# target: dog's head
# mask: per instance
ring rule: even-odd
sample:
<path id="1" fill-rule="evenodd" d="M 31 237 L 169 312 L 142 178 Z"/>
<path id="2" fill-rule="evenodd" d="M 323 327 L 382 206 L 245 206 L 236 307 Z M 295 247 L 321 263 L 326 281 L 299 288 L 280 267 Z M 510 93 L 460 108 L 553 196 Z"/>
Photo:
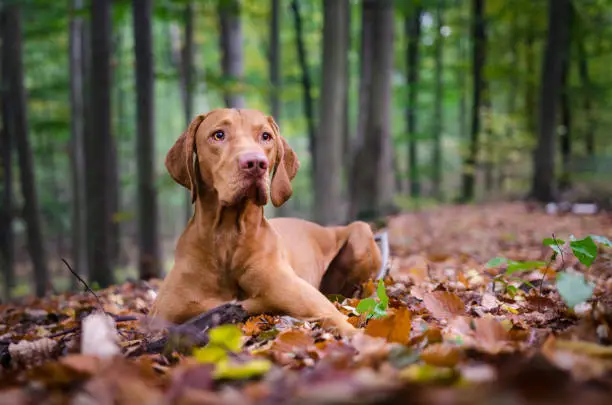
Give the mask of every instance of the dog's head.
<path id="1" fill-rule="evenodd" d="M 267 203 L 269 191 L 273 205 L 278 207 L 288 200 L 292 193 L 291 181 L 295 176 L 299 167 L 299 162 L 295 153 L 281 135 L 279 128 L 273 118 L 255 110 L 217 109 L 205 114 L 199 115 L 193 119 L 186 132 L 181 135 L 166 156 L 166 166 L 172 178 L 178 183 L 191 190 L 192 202 L 196 200 L 199 187 L 215 190 L 222 205 L 232 206 L 247 198 L 261 206 Z"/>

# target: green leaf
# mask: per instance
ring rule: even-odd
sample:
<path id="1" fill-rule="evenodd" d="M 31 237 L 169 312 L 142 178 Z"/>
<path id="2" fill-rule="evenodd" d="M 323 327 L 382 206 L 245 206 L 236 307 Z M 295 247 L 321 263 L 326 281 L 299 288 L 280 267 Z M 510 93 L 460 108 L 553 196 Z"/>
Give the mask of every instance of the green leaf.
<path id="1" fill-rule="evenodd" d="M 586 281 L 583 274 L 561 272 L 557 277 L 557 290 L 568 307 L 573 308 L 577 305 L 589 299 L 592 295 L 594 287 Z"/>
<path id="2" fill-rule="evenodd" d="M 608 247 L 612 247 L 612 241 L 611 241 L 607 238 L 603 236 L 597 235 L 589 235 L 593 241 L 597 243 Z"/>
<path id="3" fill-rule="evenodd" d="M 509 294 L 513 297 L 518 293 L 518 288 L 512 285 L 508 285 L 506 288 Z"/>
<path id="4" fill-rule="evenodd" d="M 496 267 L 507 263 L 509 261 L 505 258 L 501 257 L 497 257 L 490 260 L 486 263 L 485 267 L 489 268 L 492 267 Z"/>
<path id="5" fill-rule="evenodd" d="M 233 352 L 237 352 L 240 351 L 242 333 L 238 326 L 230 324 L 226 324 L 214 328 L 210 330 L 209 335 L 210 341 L 208 346 L 218 346 L 226 349 Z"/>
<path id="6" fill-rule="evenodd" d="M 565 243 L 565 241 L 561 239 L 557 238 L 547 238 L 543 239 L 543 245 L 548 246 L 552 246 L 561 245 Z"/>
<path id="7" fill-rule="evenodd" d="M 361 300 L 355 309 L 360 314 L 369 313 L 373 311 L 375 306 L 377 304 L 375 299 L 373 298 L 368 298 Z"/>
<path id="8" fill-rule="evenodd" d="M 556 254 L 562 254 L 560 246 L 564 244 L 565 242 L 564 240 L 556 238 L 545 238 L 543 241 L 543 245 L 551 247 L 551 248 L 555 253 Z"/>
<path id="9" fill-rule="evenodd" d="M 236 363 L 225 361 L 217 364 L 213 375 L 215 379 L 229 379 L 234 380 L 251 378 L 260 376 L 268 372 L 271 368 L 272 364 L 269 360 L 263 359 L 255 359 L 244 363 Z"/>
<path id="10" fill-rule="evenodd" d="M 542 261 L 510 261 L 506 271 L 506 276 L 520 271 L 525 271 L 532 270 L 544 266 L 546 263 Z"/>
<path id="11" fill-rule="evenodd" d="M 377 291 L 377 295 L 382 305 L 383 303 L 386 309 L 387 304 L 388 306 L 389 299 L 386 293 L 386 289 L 384 283 L 382 279 L 380 279 L 378 284 Z"/>
<path id="12" fill-rule="evenodd" d="M 582 264 L 586 266 L 590 266 L 596 258 L 597 254 L 597 246 L 591 237 L 587 235 L 587 237 L 570 242 L 570 246 L 574 254 Z"/>
<path id="13" fill-rule="evenodd" d="M 208 346 L 201 348 L 195 348 L 192 353 L 195 358 L 199 363 L 209 364 L 217 364 L 227 359 L 227 351 L 221 347 L 215 346 Z"/>
<path id="14" fill-rule="evenodd" d="M 376 304 L 372 312 L 369 317 L 373 318 L 378 319 L 385 317 L 387 314 L 386 310 L 387 306 L 382 304 L 384 303 L 380 302 Z"/>

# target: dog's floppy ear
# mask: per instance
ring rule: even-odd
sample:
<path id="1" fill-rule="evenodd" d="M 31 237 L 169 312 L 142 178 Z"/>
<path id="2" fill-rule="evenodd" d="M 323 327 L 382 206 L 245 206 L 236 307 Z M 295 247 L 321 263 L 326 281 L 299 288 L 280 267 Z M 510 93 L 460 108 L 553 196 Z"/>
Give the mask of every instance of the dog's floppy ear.
<path id="1" fill-rule="evenodd" d="M 292 190 L 291 181 L 296 175 L 300 165 L 299 161 L 296 154 L 286 141 L 280 134 L 280 129 L 271 115 L 268 120 L 274 130 L 277 140 L 277 153 L 275 167 L 271 183 L 271 199 L 274 206 L 278 207 L 285 203 L 292 195 Z"/>
<path id="2" fill-rule="evenodd" d="M 186 132 L 182 134 L 171 148 L 167 154 L 165 162 L 166 168 L 173 179 L 178 183 L 191 191 L 192 203 L 195 201 L 197 193 L 197 180 L 195 171 L 195 167 L 197 160 L 193 155 L 195 151 L 195 138 L 198 128 L 202 121 L 206 118 L 207 114 L 200 114 L 193 119 Z"/>

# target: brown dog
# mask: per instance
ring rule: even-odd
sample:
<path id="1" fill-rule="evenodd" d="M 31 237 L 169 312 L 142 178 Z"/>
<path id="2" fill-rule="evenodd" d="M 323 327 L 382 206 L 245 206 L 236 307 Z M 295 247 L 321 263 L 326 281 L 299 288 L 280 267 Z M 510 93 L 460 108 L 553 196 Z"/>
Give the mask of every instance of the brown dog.
<path id="1" fill-rule="evenodd" d="M 159 316 L 171 322 L 180 323 L 226 302 L 238 300 L 249 313 L 281 313 L 304 319 L 319 319 L 345 333 L 355 332 L 354 328 L 322 293 L 339 293 L 349 297 L 359 284 L 374 275 L 381 265 L 381 256 L 369 226 L 363 222 L 353 222 L 347 226 L 323 227 L 311 222 L 289 218 L 266 220 L 262 211 L 269 195 L 276 208 L 289 199 L 292 193 L 291 181 L 295 176 L 299 166 L 297 156 L 280 133 L 274 119 L 254 110 L 219 109 L 196 117 L 167 154 L 166 166 L 173 179 L 191 191 L 195 212 L 177 243 L 174 266 L 164 281 L 151 311 L 151 316 Z"/>

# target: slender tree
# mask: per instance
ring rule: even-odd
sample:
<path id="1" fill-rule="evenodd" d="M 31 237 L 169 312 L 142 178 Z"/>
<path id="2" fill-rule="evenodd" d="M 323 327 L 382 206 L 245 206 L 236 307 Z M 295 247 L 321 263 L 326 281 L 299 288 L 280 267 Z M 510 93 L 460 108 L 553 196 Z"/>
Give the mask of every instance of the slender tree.
<path id="1" fill-rule="evenodd" d="M 12 154 L 13 148 L 12 141 L 10 137 L 11 130 L 8 128 L 11 124 L 9 117 L 10 112 L 7 96 L 8 87 L 4 86 L 0 90 L 0 102 L 2 109 L 2 128 L 0 131 L 0 159 L 2 160 L 0 178 L 0 183 L 2 190 L 2 198 L 0 206 L 0 229 L 4 230 L 0 235 L 0 264 L 4 279 L 4 297 L 10 300 L 12 289 L 15 283 L 14 275 L 14 237 L 12 225 L 13 219 L 13 170 Z M 10 79 L 10 61 L 7 57 L 7 47 L 3 45 L 0 49 L 0 60 L 2 64 L 0 71 L 2 76 L 0 82 L 7 83 Z M 6 13 L 0 4 L 0 36 L 3 42 L 6 37 L 5 25 Z"/>
<path id="2" fill-rule="evenodd" d="M 537 200 L 544 202 L 554 200 L 556 196 L 555 173 L 556 130 L 557 104 L 561 90 L 562 74 L 562 64 L 564 56 L 569 51 L 569 18 L 571 10 L 571 0 L 548 0 L 548 30 L 541 75 L 540 100 L 538 119 L 538 143 L 533 155 L 534 169 L 532 183 L 531 196 Z"/>
<path id="3" fill-rule="evenodd" d="M 468 155 L 464 163 L 462 185 L 462 201 L 468 201 L 474 199 L 475 183 L 475 175 L 480 144 L 480 132 L 481 128 L 480 111 L 482 105 L 483 79 L 483 69 L 485 61 L 484 49 L 485 45 L 484 12 L 485 0 L 472 0 L 472 36 L 473 40 L 472 49 L 473 100 L 472 107 L 471 118 L 470 142 Z"/>
<path id="4" fill-rule="evenodd" d="M 244 65 L 243 61 L 242 34 L 242 27 L 240 19 L 241 0 L 219 0 L 220 42 L 222 57 L 222 68 L 224 79 L 228 81 L 230 86 L 225 92 L 225 102 L 227 107 L 234 108 L 244 108 L 245 104 L 244 97 L 239 89 L 243 74 Z"/>
<path id="5" fill-rule="evenodd" d="M 371 13 L 371 25 L 367 26 L 374 31 L 371 33 L 372 45 L 370 62 L 371 66 L 366 70 L 371 73 L 370 79 L 362 76 L 362 80 L 368 80 L 370 84 L 366 87 L 362 85 L 361 89 L 369 88 L 368 92 L 370 101 L 361 105 L 361 107 L 367 106 L 367 110 L 358 112 L 367 116 L 363 136 L 363 142 L 355 155 L 352 167 L 351 202 L 349 214 L 351 218 L 360 218 L 364 219 L 376 217 L 394 208 L 392 201 L 394 189 L 393 162 L 392 144 L 390 135 L 391 105 L 391 80 L 393 68 L 393 44 L 394 40 L 393 19 L 393 2 L 389 0 L 364 0 L 363 5 L 364 12 Z"/>
<path id="6" fill-rule="evenodd" d="M 86 170 L 85 163 L 85 144 L 84 77 L 83 47 L 84 31 L 84 22 L 79 12 L 83 9 L 83 0 L 73 0 L 71 5 L 72 9 L 69 31 L 70 77 L 71 123 L 71 138 L 72 202 L 72 254 L 75 270 L 82 274 L 88 274 L 87 266 L 86 227 L 85 174 Z M 76 286 L 76 281 L 72 286 Z"/>
<path id="7" fill-rule="evenodd" d="M 194 9 L 192 1 L 188 1 L 183 12 L 184 36 L 183 46 L 180 53 L 180 76 L 181 92 L 183 100 L 184 118 L 184 123 L 186 129 L 193 118 L 193 101 L 194 79 L 194 65 L 193 61 L 194 49 Z M 185 192 L 185 204 L 186 222 L 188 222 L 192 215 L 192 205 L 190 192 Z"/>
<path id="8" fill-rule="evenodd" d="M 409 164 L 410 190 L 410 194 L 414 199 L 420 196 L 420 187 L 418 163 L 418 149 L 417 118 L 416 114 L 417 104 L 419 72 L 419 48 L 421 32 L 421 20 L 422 10 L 419 3 L 413 7 L 412 13 L 406 17 L 404 23 L 407 47 L 406 53 L 407 61 L 407 66 L 408 103 L 406 111 L 407 125 L 407 130 L 409 138 L 409 148 L 408 152 Z"/>
<path id="9" fill-rule="evenodd" d="M 584 31 L 584 21 L 579 21 L 576 27 L 580 29 L 580 34 L 577 40 L 576 46 L 578 70 L 582 92 L 581 96 L 583 113 L 587 121 L 584 137 L 585 143 L 585 148 L 588 156 L 594 157 L 595 153 L 595 139 L 596 121 L 593 113 L 592 100 L 594 96 L 592 82 L 589 70 L 589 56 L 586 50 L 586 34 Z"/>
<path id="10" fill-rule="evenodd" d="M 309 69 L 304 41 L 304 35 L 299 0 L 292 0 L 291 4 L 292 12 L 294 19 L 296 47 L 298 55 L 298 59 L 301 71 L 301 77 L 304 111 L 305 118 L 307 123 L 309 144 L 309 150 L 311 158 L 311 165 L 313 168 L 311 176 L 314 183 L 314 171 L 316 155 L 315 150 L 316 141 L 315 132 L 314 103 L 312 93 L 312 82 Z"/>
<path id="11" fill-rule="evenodd" d="M 149 279 L 160 276 L 160 255 L 158 239 L 158 228 L 157 195 L 155 187 L 155 163 L 154 86 L 154 64 L 152 40 L 152 0 L 133 0 L 133 20 L 135 51 L 136 71 L 137 115 L 137 140 L 136 145 L 138 169 L 138 217 L 139 273 L 140 279 Z"/>
<path id="12" fill-rule="evenodd" d="M 105 0 L 91 0 L 91 71 L 90 75 L 91 103 L 90 117 L 91 123 L 86 143 L 86 159 L 88 166 L 86 182 L 87 186 L 87 225 L 88 247 L 88 268 L 90 272 L 90 279 L 103 287 L 112 284 L 114 279 L 113 271 L 111 231 L 112 227 L 112 191 L 109 186 L 111 179 L 111 166 L 113 162 L 113 141 L 111 131 L 111 75 L 110 66 L 111 44 L 111 3 Z"/>
<path id="13" fill-rule="evenodd" d="M 562 54 L 561 75 L 561 88 L 559 101 L 561 116 L 561 127 L 562 129 L 560 141 L 560 148 L 562 164 L 562 172 L 559 181 L 559 190 L 563 191 L 571 186 L 571 172 L 570 168 L 572 153 L 572 116 L 570 88 L 571 62 L 571 48 L 568 37 L 567 51 Z M 574 17 L 573 6 L 570 5 L 568 20 L 570 25 L 570 33 L 573 27 Z"/>
<path id="14" fill-rule="evenodd" d="M 46 292 L 49 285 L 49 280 L 44 243 L 42 238 L 40 217 L 35 180 L 32 154 L 29 137 L 26 96 L 24 84 L 24 75 L 22 57 L 22 45 L 21 6 L 17 3 L 3 4 L 3 72 L 7 80 L 3 81 L 5 88 L 3 100 L 10 101 L 6 103 L 5 113 L 8 124 L 5 128 L 8 137 L 15 141 L 18 156 L 20 177 L 24 203 L 23 212 L 27 227 L 27 237 L 29 251 L 34 270 L 35 291 L 37 296 L 43 296 Z"/>
<path id="15" fill-rule="evenodd" d="M 7 128 L 5 118 L 4 122 L 4 127 L 0 132 L 0 148 L 2 152 L 0 159 L 2 159 L 0 182 L 2 186 L 2 198 L 0 208 L 0 227 L 4 230 L 0 235 L 0 263 L 4 279 L 4 295 L 7 299 L 11 297 L 11 291 L 15 284 L 14 277 L 14 246 L 12 225 L 13 215 L 13 209 L 12 162 L 12 147 Z M 3 119 L 5 115 L 3 112 Z"/>
<path id="16" fill-rule="evenodd" d="M 346 35 L 347 14 L 346 9 L 349 5 L 348 0 L 323 0 L 324 13 L 322 75 L 322 91 L 320 107 L 320 119 L 315 148 L 314 183 L 315 193 L 315 219 L 322 224 L 331 224 L 343 221 L 341 209 L 342 205 L 342 167 L 343 155 L 342 135 L 343 127 L 342 118 L 344 93 L 347 91 L 345 78 L 348 49 L 348 39 Z"/>
<path id="17" fill-rule="evenodd" d="M 441 189 L 442 191 L 442 163 L 443 165 L 442 152 L 443 120 L 443 99 L 444 95 L 443 86 L 443 76 L 444 68 L 443 53 L 444 37 L 443 33 L 444 21 L 444 14 L 445 0 L 438 0 L 436 10 L 436 14 L 437 26 L 435 44 L 435 100 L 433 126 L 434 143 L 433 152 L 432 193 L 435 198 L 439 200 L 442 198 Z"/>

